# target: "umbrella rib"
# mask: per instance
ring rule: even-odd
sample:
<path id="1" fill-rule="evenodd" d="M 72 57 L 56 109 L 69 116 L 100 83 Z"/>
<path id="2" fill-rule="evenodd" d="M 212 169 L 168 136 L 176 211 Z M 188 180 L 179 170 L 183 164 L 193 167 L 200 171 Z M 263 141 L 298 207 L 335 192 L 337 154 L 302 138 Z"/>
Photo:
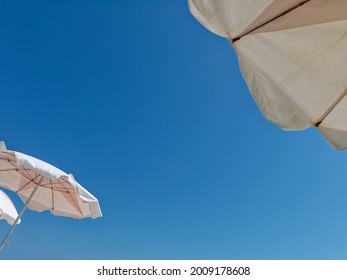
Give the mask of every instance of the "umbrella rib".
<path id="1" fill-rule="evenodd" d="M 62 177 L 58 178 L 60 179 L 64 182 L 60 182 L 58 181 L 53 183 L 56 185 L 61 184 L 59 185 L 62 187 L 58 188 L 55 186 L 54 188 L 52 183 L 51 186 L 45 186 L 47 187 L 55 190 L 65 194 L 62 195 L 69 197 L 71 200 L 70 202 L 73 207 L 83 216 L 83 212 L 73 194 L 73 192 L 70 192 L 68 188 L 64 185 L 64 183 L 71 184 L 67 180 Z M 54 200 L 54 197 L 53 198 Z"/>
<path id="2" fill-rule="evenodd" d="M 68 191 L 68 195 L 72 198 L 72 202 L 73 201 L 75 205 L 74 204 L 75 207 L 83 217 L 83 213 L 77 201 L 75 200 L 73 195 L 69 192 Z"/>
<path id="3" fill-rule="evenodd" d="M 49 181 L 50 181 L 51 186 L 52 200 L 52 210 L 54 210 L 54 201 L 55 203 L 54 198 L 54 190 L 51 178 Z"/>
<path id="4" fill-rule="evenodd" d="M 50 183 L 50 187 L 51 186 L 56 190 L 58 190 L 62 192 L 65 191 L 65 192 L 69 192 L 69 189 L 65 186 L 64 185 L 62 181 L 61 183 L 58 179 L 57 181 L 53 182 Z M 64 180 L 63 179 L 64 183 L 68 183 L 69 185 L 69 182 L 68 182 Z M 63 178 L 58 178 L 61 179 Z"/>
<path id="5" fill-rule="evenodd" d="M 25 171 L 26 173 L 29 177 L 30 179 L 31 177 L 31 176 L 27 169 L 23 167 L 24 168 L 20 168 L 21 171 Z M 16 166 L 13 162 L 10 162 L 15 168 Z M 22 173 L 20 173 L 24 176 L 24 172 L 23 175 Z"/>
<path id="6" fill-rule="evenodd" d="M 28 182 L 18 189 L 16 192 L 17 193 L 23 189 L 25 187 L 36 179 L 39 175 L 38 175 L 34 178 L 33 178 Z"/>
<path id="7" fill-rule="evenodd" d="M 40 183 L 39 185 L 42 187 L 51 189 L 52 187 L 55 190 L 62 192 L 68 192 L 68 190 L 65 186 L 61 187 L 58 187 L 59 184 L 61 184 L 61 182 L 51 182 L 53 183 L 48 183 L 44 184 Z"/>
<path id="8" fill-rule="evenodd" d="M 29 180 L 30 180 L 34 179 L 30 176 L 29 176 L 23 172 L 23 169 L 18 168 L 16 171 L 25 178 Z"/>
<path id="9" fill-rule="evenodd" d="M 45 181 L 46 177 L 45 176 L 39 173 L 39 175 L 41 175 L 41 179 L 38 183 L 38 185 L 40 185 Z M 35 173 L 36 174 L 37 174 L 36 170 Z"/>
<path id="10" fill-rule="evenodd" d="M 341 101 L 342 101 L 347 94 L 347 90 L 345 90 L 341 96 L 332 104 L 319 120 L 316 124 L 315 122 L 315 126 L 318 127 L 324 120 L 335 108 L 340 102 Z"/>
<path id="11" fill-rule="evenodd" d="M 49 184 L 53 186 L 54 185 L 58 185 L 62 183 L 58 181 L 54 182 L 52 182 Z M 64 182 L 65 182 L 65 181 L 64 180 Z"/>
<path id="12" fill-rule="evenodd" d="M 82 216 L 83 216 L 83 213 L 78 203 L 71 194 L 70 194 L 77 207 L 77 208 Z M 62 180 L 69 184 L 71 183 L 64 178 L 61 178 Z M 76 195 L 77 197 L 77 194 L 75 191 Z"/>
<path id="13" fill-rule="evenodd" d="M 8 169 L 1 169 L 0 172 L 13 171 L 17 171 L 21 170 L 18 168 L 10 168 Z"/>
<path id="14" fill-rule="evenodd" d="M 267 21 L 257 26 L 243 34 L 242 34 L 237 37 L 231 39 L 232 43 L 233 43 L 239 40 L 243 37 L 249 34 L 266 25 L 287 14 L 300 7 L 310 1 L 312 0 L 304 0 L 295 6 L 276 16 L 275 16 Z"/>
<path id="15" fill-rule="evenodd" d="M 60 179 L 66 183 L 70 185 L 72 184 L 67 180 L 65 178 L 61 177 Z M 65 185 L 60 182 L 60 185 L 61 183 L 63 187 L 69 192 L 69 191 L 66 187 Z M 74 190 L 72 186 L 71 188 L 73 190 Z"/>
<path id="16" fill-rule="evenodd" d="M 19 173 L 23 176 L 29 180 L 32 179 L 32 178 L 30 174 L 26 168 L 20 168 L 16 171 Z M 18 168 L 12 161 L 8 160 L 11 165 L 15 168 Z M 26 173 L 26 175 L 25 175 L 23 171 L 27 172 Z"/>
<path id="17" fill-rule="evenodd" d="M 64 178 L 62 177 L 60 178 L 66 183 L 70 184 L 70 182 Z"/>
<path id="18" fill-rule="evenodd" d="M 33 178 L 37 178 L 38 177 L 33 177 L 27 172 L 23 172 L 28 170 L 23 169 L 18 169 L 18 170 L 17 172 L 27 179 L 30 180 L 35 179 Z"/>
<path id="19" fill-rule="evenodd" d="M 39 186 L 44 180 L 44 176 L 42 176 L 43 175 L 37 173 L 36 170 L 33 170 L 35 174 L 35 177 L 32 177 L 28 170 L 29 169 L 23 168 L 18 168 L 12 161 L 8 160 L 9 163 L 14 167 L 17 172 L 25 178 L 29 180 L 29 182 L 23 186 L 22 187 L 21 189 L 31 182 L 37 178 L 41 175 L 42 179 L 41 177 L 41 182 L 38 183 Z M 19 190 L 17 192 L 21 190 L 19 188 Z"/>
<path id="20" fill-rule="evenodd" d="M 61 184 L 66 190 L 67 192 L 68 193 L 66 194 L 70 196 L 72 200 L 75 205 L 74 206 L 80 213 L 83 217 L 83 213 L 78 203 L 75 199 L 71 192 L 69 192 L 69 191 L 64 184 L 61 183 Z M 61 177 L 62 181 L 63 181 L 68 184 L 70 184 L 70 182 L 68 182 L 65 178 Z"/>

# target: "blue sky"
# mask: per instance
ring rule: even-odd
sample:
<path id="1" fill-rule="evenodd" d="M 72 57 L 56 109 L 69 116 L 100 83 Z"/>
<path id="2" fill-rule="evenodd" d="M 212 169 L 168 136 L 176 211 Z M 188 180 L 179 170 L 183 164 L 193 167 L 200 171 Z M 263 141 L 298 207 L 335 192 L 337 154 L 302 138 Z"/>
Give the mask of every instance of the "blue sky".
<path id="1" fill-rule="evenodd" d="M 122 1 L 100 0 L 56 0 L 0 1 L 0 43 L 1 137 L 9 148 L 40 158 L 75 176 L 79 182 L 99 199 L 104 218 L 76 220 L 27 210 L 10 239 L 10 243 L 0 254 L 0 259 L 347 259 L 347 179 L 345 175 L 346 152 L 336 152 L 315 129 L 287 133 L 268 121 L 261 115 L 242 78 L 234 51 L 227 40 L 211 33 L 198 23 L 189 12 L 186 0 L 136 0 Z M 20 210 L 22 204 L 15 194 L 5 190 Z M 0 222 L 0 233 L 2 238 L 8 229 L 8 224 Z"/>

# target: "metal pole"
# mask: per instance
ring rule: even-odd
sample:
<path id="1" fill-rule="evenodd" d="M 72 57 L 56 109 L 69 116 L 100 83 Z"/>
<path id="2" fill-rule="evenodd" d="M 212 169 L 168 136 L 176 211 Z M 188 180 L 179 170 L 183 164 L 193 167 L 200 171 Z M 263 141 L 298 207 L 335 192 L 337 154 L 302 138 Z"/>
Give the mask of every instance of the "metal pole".
<path id="1" fill-rule="evenodd" d="M 0 250 L 6 245 L 9 243 L 8 240 L 9 237 L 20 218 L 21 218 L 29 203 L 33 197 L 39 186 L 38 184 L 37 184 L 27 200 L 24 205 L 20 212 L 20 213 L 12 225 L 7 234 L 2 242 L 0 246 Z"/>

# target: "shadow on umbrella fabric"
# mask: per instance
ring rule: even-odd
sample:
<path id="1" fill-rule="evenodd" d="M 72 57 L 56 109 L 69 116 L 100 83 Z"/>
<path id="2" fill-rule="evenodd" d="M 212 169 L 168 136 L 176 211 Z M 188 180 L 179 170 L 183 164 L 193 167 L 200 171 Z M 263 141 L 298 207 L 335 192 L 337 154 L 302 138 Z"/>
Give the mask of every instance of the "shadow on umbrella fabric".
<path id="1" fill-rule="evenodd" d="M 0 246 L 0 250 L 6 244 L 11 233 L 23 214 L 26 208 L 39 212 L 48 211 L 57 216 L 64 216 L 79 219 L 88 217 L 95 218 L 102 217 L 102 213 L 97 199 L 77 182 L 72 174 L 68 174 L 61 170 L 43 161 L 19 152 L 7 150 L 5 143 L 0 141 L 0 186 L 10 190 L 16 192 L 24 203 L 23 207 Z"/>

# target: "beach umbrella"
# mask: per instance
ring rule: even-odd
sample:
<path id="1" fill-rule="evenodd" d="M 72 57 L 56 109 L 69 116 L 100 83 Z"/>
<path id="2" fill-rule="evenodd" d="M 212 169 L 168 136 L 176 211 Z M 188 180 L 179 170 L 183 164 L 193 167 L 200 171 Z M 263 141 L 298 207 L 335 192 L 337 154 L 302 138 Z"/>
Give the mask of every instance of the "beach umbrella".
<path id="1" fill-rule="evenodd" d="M 12 225 L 18 216 L 18 213 L 13 203 L 6 193 L 4 193 L 1 189 L 0 192 L 0 219 L 6 220 L 10 225 Z M 18 225 L 20 222 L 20 218 L 17 222 Z"/>
<path id="2" fill-rule="evenodd" d="M 347 1 L 343 0 L 256 0 L 188 0 L 191 13 L 209 30 L 228 39 L 234 48 L 238 57 L 241 71 L 253 97 L 264 116 L 272 122 L 286 130 L 299 130 L 315 126 L 325 137 L 332 146 L 339 150 L 347 148 Z"/>
<path id="3" fill-rule="evenodd" d="M 12 191 L 16 192 L 24 203 L 23 207 L 0 246 L 0 250 L 6 244 L 10 235 L 26 208 L 40 212 L 48 210 L 53 214 L 59 216 L 64 216 L 79 219 L 88 217 L 95 218 L 102 216 L 98 200 L 77 182 L 71 174 L 68 174 L 57 168 L 43 161 L 19 152 L 7 150 L 4 142 L 0 142 L 0 185 Z"/>

